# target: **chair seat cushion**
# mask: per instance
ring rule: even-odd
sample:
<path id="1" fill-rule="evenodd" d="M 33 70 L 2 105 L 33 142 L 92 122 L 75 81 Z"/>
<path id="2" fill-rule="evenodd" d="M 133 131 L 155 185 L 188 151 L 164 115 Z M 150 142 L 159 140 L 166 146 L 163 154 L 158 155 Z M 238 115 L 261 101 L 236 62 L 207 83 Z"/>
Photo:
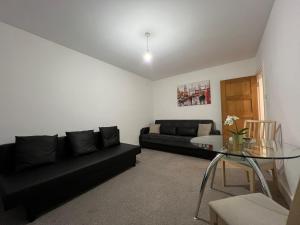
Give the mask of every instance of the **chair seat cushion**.
<path id="1" fill-rule="evenodd" d="M 209 205 L 211 209 L 229 225 L 271 225 L 286 225 L 289 211 L 271 199 L 260 193 L 256 193 L 252 194 L 231 197 L 224 199 L 210 202 Z"/>

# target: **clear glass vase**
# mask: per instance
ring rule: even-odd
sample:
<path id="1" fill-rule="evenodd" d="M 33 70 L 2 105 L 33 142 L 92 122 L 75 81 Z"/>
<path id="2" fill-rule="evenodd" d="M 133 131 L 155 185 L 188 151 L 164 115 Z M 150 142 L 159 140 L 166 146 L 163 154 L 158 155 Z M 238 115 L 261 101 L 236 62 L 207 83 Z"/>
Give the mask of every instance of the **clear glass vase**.
<path id="1" fill-rule="evenodd" d="M 232 137 L 232 146 L 234 151 L 240 151 L 242 149 L 243 139 L 243 135 L 237 134 L 233 134 Z"/>

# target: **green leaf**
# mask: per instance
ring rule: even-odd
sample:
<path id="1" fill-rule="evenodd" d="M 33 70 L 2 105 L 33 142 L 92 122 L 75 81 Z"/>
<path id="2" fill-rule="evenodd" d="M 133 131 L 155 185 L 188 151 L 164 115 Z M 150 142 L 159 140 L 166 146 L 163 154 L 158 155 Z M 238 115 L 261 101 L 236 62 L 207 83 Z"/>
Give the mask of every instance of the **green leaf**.
<path id="1" fill-rule="evenodd" d="M 236 131 L 230 130 L 228 130 L 229 132 L 233 134 L 237 134 Z"/>
<path id="2" fill-rule="evenodd" d="M 244 128 L 239 131 L 239 132 L 243 132 L 249 129 L 250 128 Z"/>

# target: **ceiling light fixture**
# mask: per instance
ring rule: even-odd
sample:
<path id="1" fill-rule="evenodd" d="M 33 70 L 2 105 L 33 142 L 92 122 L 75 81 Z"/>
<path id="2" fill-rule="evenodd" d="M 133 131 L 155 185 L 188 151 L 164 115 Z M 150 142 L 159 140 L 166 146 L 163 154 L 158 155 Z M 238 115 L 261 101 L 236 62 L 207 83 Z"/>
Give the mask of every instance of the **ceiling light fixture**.
<path id="1" fill-rule="evenodd" d="M 145 52 L 143 57 L 145 62 L 147 63 L 151 63 L 152 61 L 152 55 L 150 51 L 149 50 L 149 42 L 150 32 L 146 32 L 145 34 L 147 41 L 146 52 Z"/>

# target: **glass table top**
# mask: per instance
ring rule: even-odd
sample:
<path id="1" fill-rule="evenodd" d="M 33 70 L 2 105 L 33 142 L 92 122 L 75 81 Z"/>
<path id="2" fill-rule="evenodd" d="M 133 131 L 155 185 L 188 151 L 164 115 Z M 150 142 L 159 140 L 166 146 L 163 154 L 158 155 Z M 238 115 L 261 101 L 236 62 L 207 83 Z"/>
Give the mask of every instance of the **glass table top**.
<path id="1" fill-rule="evenodd" d="M 228 141 L 223 141 L 223 136 L 219 135 L 212 135 L 208 136 L 195 137 L 191 139 L 191 143 L 200 148 L 208 151 L 212 151 L 217 153 L 221 153 L 226 155 L 247 157 L 254 158 L 279 159 L 285 159 L 296 158 L 300 157 L 300 147 L 289 144 L 284 143 L 280 144 L 277 142 L 269 140 L 257 140 L 253 139 L 249 140 L 243 142 L 237 150 L 233 148 L 232 144 Z"/>

